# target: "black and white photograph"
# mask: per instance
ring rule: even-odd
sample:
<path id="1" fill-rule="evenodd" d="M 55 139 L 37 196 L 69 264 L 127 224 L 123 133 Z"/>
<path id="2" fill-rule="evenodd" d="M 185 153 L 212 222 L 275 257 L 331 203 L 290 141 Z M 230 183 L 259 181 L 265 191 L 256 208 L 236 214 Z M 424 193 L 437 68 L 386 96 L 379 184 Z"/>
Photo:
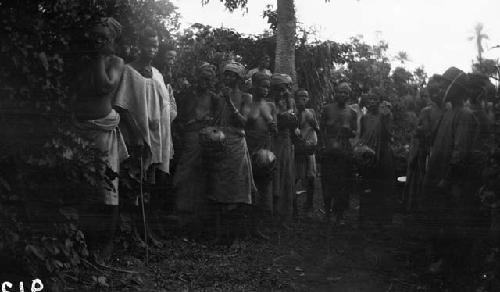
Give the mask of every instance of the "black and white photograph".
<path id="1" fill-rule="evenodd" d="M 23 0 L 0 0 L 0 292 L 113 292 L 222 291 L 445 292 L 500 292 L 500 0 Z"/>

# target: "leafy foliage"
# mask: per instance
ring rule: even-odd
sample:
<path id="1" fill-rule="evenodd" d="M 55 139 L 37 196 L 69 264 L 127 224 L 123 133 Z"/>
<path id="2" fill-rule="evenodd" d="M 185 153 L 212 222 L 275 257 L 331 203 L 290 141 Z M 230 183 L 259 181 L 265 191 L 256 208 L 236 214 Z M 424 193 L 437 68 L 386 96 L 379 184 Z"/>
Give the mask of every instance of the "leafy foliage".
<path id="1" fill-rule="evenodd" d="M 498 79 L 499 78 L 498 74 L 499 66 L 498 60 L 488 59 L 483 59 L 482 61 L 477 63 L 473 64 L 473 71 L 479 73 L 481 73 L 490 77 Z"/>
<path id="2" fill-rule="evenodd" d="M 96 187 L 104 184 L 112 188 L 109 179 L 114 175 L 105 166 L 102 155 L 97 151 L 71 127 L 72 82 L 82 67 L 82 57 L 88 53 L 85 32 L 99 17 L 113 16 L 123 24 L 121 47 L 116 50 L 123 57 L 130 60 L 134 55 L 137 32 L 147 26 L 154 27 L 162 38 L 167 38 L 173 30 L 178 28 L 178 14 L 174 5 L 168 0 L 113 0 L 73 1 L 21 0 L 0 2 L 0 15 L 2 19 L 0 51 L 0 117 L 3 122 L 0 126 L 0 134 L 3 146 L 0 159 L 0 261 L 11 263 L 5 267 L 22 276 L 42 276 L 60 283 L 68 271 L 75 273 L 82 259 L 88 256 L 84 235 L 78 226 L 78 212 L 70 207 L 96 199 Z M 50 291 L 58 291 L 55 286 Z"/>
<path id="3" fill-rule="evenodd" d="M 3 186 L 0 190 L 0 229 L 3 235 L 0 244 L 0 258 L 12 260 L 15 264 L 10 273 L 22 273 L 18 276 L 44 276 L 51 279 L 56 283 L 63 280 L 66 272 L 71 271 L 77 273 L 81 259 L 89 256 L 83 232 L 78 227 L 78 212 L 70 206 L 77 206 L 91 199 L 96 192 L 96 186 L 105 182 L 110 183 L 109 179 L 104 175 L 105 165 L 100 153 L 92 147 L 89 142 L 77 136 L 73 131 L 60 129 L 57 134 L 38 151 L 30 150 L 30 153 L 21 153 L 16 156 L 11 155 L 6 151 L 0 162 L 2 166 L 0 177 Z M 30 268 L 16 270 L 16 266 Z"/>
<path id="4" fill-rule="evenodd" d="M 266 54 L 273 56 L 275 44 L 275 37 L 265 35 L 257 36 L 244 36 L 230 29 L 220 28 L 215 28 L 205 25 L 197 23 L 182 32 L 180 32 L 173 36 L 178 52 L 176 75 L 181 79 L 186 79 L 191 82 L 195 80 L 194 75 L 197 67 L 204 62 L 208 62 L 215 65 L 220 73 L 225 62 L 232 59 L 241 59 L 241 62 L 248 68 L 256 67 L 261 57 Z"/>
<path id="5" fill-rule="evenodd" d="M 237 9 L 242 8 L 240 9 L 245 8 L 248 2 L 248 0 L 218 0 L 222 3 L 223 3 L 226 8 L 231 12 L 235 11 Z M 202 0 L 202 4 L 205 5 L 209 3 L 211 1 L 209 0 Z"/>
<path id="6" fill-rule="evenodd" d="M 97 185 L 109 182 L 100 153 L 68 126 L 71 122 L 72 81 L 82 67 L 82 58 L 87 52 L 84 30 L 102 16 L 114 16 L 123 26 L 118 55 L 129 61 L 138 53 L 135 43 L 139 31 L 149 25 L 159 33 L 163 43 L 168 42 L 178 50 L 177 68 L 173 70 L 183 85 L 173 85 L 176 90 L 182 90 L 186 80 L 193 82 L 196 68 L 204 61 L 218 65 L 219 73 L 224 62 L 230 59 L 241 59 L 248 69 L 256 67 L 261 57 L 267 53 L 273 60 L 277 37 L 269 33 L 255 36 L 245 36 L 232 30 L 196 24 L 182 32 L 178 30 L 179 15 L 171 1 L 135 0 L 92 1 L 38 0 L 34 1 L 20 0 L 15 2 L 0 2 L 0 14 L 2 18 L 1 39 L 10 41 L 0 43 L 0 97 L 0 117 L 7 122 L 0 126 L 3 141 L 29 141 L 19 133 L 44 133 L 30 137 L 34 141 L 0 151 L 0 192 L 0 253 L 33 268 L 25 273 L 42 274 L 61 279 L 70 268 L 75 271 L 80 261 L 88 255 L 83 234 L 78 228 L 77 212 L 68 207 L 95 196 Z M 383 42 L 374 46 L 367 45 L 359 38 L 353 38 L 350 43 L 322 42 L 309 42 L 308 36 L 315 35 L 306 31 L 296 44 L 296 64 L 299 87 L 308 88 L 312 98 L 312 106 L 317 108 L 333 95 L 336 84 L 345 80 L 351 82 L 356 96 L 375 88 L 383 96 L 393 102 L 393 112 L 396 125 L 401 125 L 398 133 L 409 133 L 404 123 L 402 94 L 412 87 L 411 80 L 418 75 L 397 68 L 391 76 L 391 66 L 386 53 L 387 44 Z M 246 0 L 222 1 L 230 11 L 246 5 Z M 276 15 L 269 6 L 265 15 L 273 25 Z M 425 79 L 424 72 L 418 72 L 419 80 Z M 57 130 L 56 125 L 65 125 Z M 402 138 L 400 145 L 408 138 Z"/>

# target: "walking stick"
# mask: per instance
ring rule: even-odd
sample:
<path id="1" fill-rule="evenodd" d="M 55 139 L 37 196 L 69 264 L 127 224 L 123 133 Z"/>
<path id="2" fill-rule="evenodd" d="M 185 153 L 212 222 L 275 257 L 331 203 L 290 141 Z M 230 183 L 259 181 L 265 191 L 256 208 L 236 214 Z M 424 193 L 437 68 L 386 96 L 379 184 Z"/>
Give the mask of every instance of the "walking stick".
<path id="1" fill-rule="evenodd" d="M 147 229 L 146 218 L 145 207 L 143 189 L 143 180 L 144 176 L 143 169 L 143 158 L 141 153 L 140 160 L 140 187 L 141 207 L 142 211 L 142 215 L 144 232 L 144 238 L 146 246 L 146 266 L 148 265 L 149 259 L 149 249 L 147 235 Z"/>

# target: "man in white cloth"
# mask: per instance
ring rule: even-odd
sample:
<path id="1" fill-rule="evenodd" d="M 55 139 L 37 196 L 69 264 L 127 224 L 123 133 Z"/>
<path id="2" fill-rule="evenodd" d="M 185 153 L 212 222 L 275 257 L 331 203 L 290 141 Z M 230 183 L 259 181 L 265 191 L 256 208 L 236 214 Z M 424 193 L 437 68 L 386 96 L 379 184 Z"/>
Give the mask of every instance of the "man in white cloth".
<path id="1" fill-rule="evenodd" d="M 170 173 L 170 161 L 173 156 L 173 146 L 171 132 L 171 124 L 177 114 L 177 109 L 174 97 L 170 93 L 165 84 L 161 73 L 152 66 L 152 62 L 158 51 L 159 41 L 156 33 L 152 28 L 147 28 L 142 31 L 139 41 L 140 54 L 138 58 L 125 66 L 121 82 L 117 92 L 114 104 L 120 111 L 123 121 L 121 127 L 126 134 L 129 147 L 133 150 L 132 156 L 136 159 L 141 159 L 142 173 L 148 173 L 148 181 L 154 182 L 154 171 L 159 170 L 166 173 Z M 154 243 L 159 243 L 152 238 Z"/>

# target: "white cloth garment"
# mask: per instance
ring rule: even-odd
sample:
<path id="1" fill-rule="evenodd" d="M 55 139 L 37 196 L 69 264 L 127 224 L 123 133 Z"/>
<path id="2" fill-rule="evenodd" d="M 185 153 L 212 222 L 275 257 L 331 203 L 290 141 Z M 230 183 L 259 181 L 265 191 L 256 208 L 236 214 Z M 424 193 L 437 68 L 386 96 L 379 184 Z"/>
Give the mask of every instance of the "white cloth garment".
<path id="1" fill-rule="evenodd" d="M 145 78 L 131 66 L 127 64 L 124 70 L 121 82 L 116 95 L 115 105 L 125 110 L 129 111 L 140 131 L 143 139 L 149 149 L 150 155 L 144 159 L 144 168 L 146 169 L 152 164 L 157 164 L 159 169 L 169 174 L 170 166 L 170 160 L 173 156 L 173 148 L 171 132 L 171 123 L 177 114 L 175 100 L 170 89 L 165 85 L 162 75 L 156 68 L 152 68 L 153 73 L 152 78 Z"/>

